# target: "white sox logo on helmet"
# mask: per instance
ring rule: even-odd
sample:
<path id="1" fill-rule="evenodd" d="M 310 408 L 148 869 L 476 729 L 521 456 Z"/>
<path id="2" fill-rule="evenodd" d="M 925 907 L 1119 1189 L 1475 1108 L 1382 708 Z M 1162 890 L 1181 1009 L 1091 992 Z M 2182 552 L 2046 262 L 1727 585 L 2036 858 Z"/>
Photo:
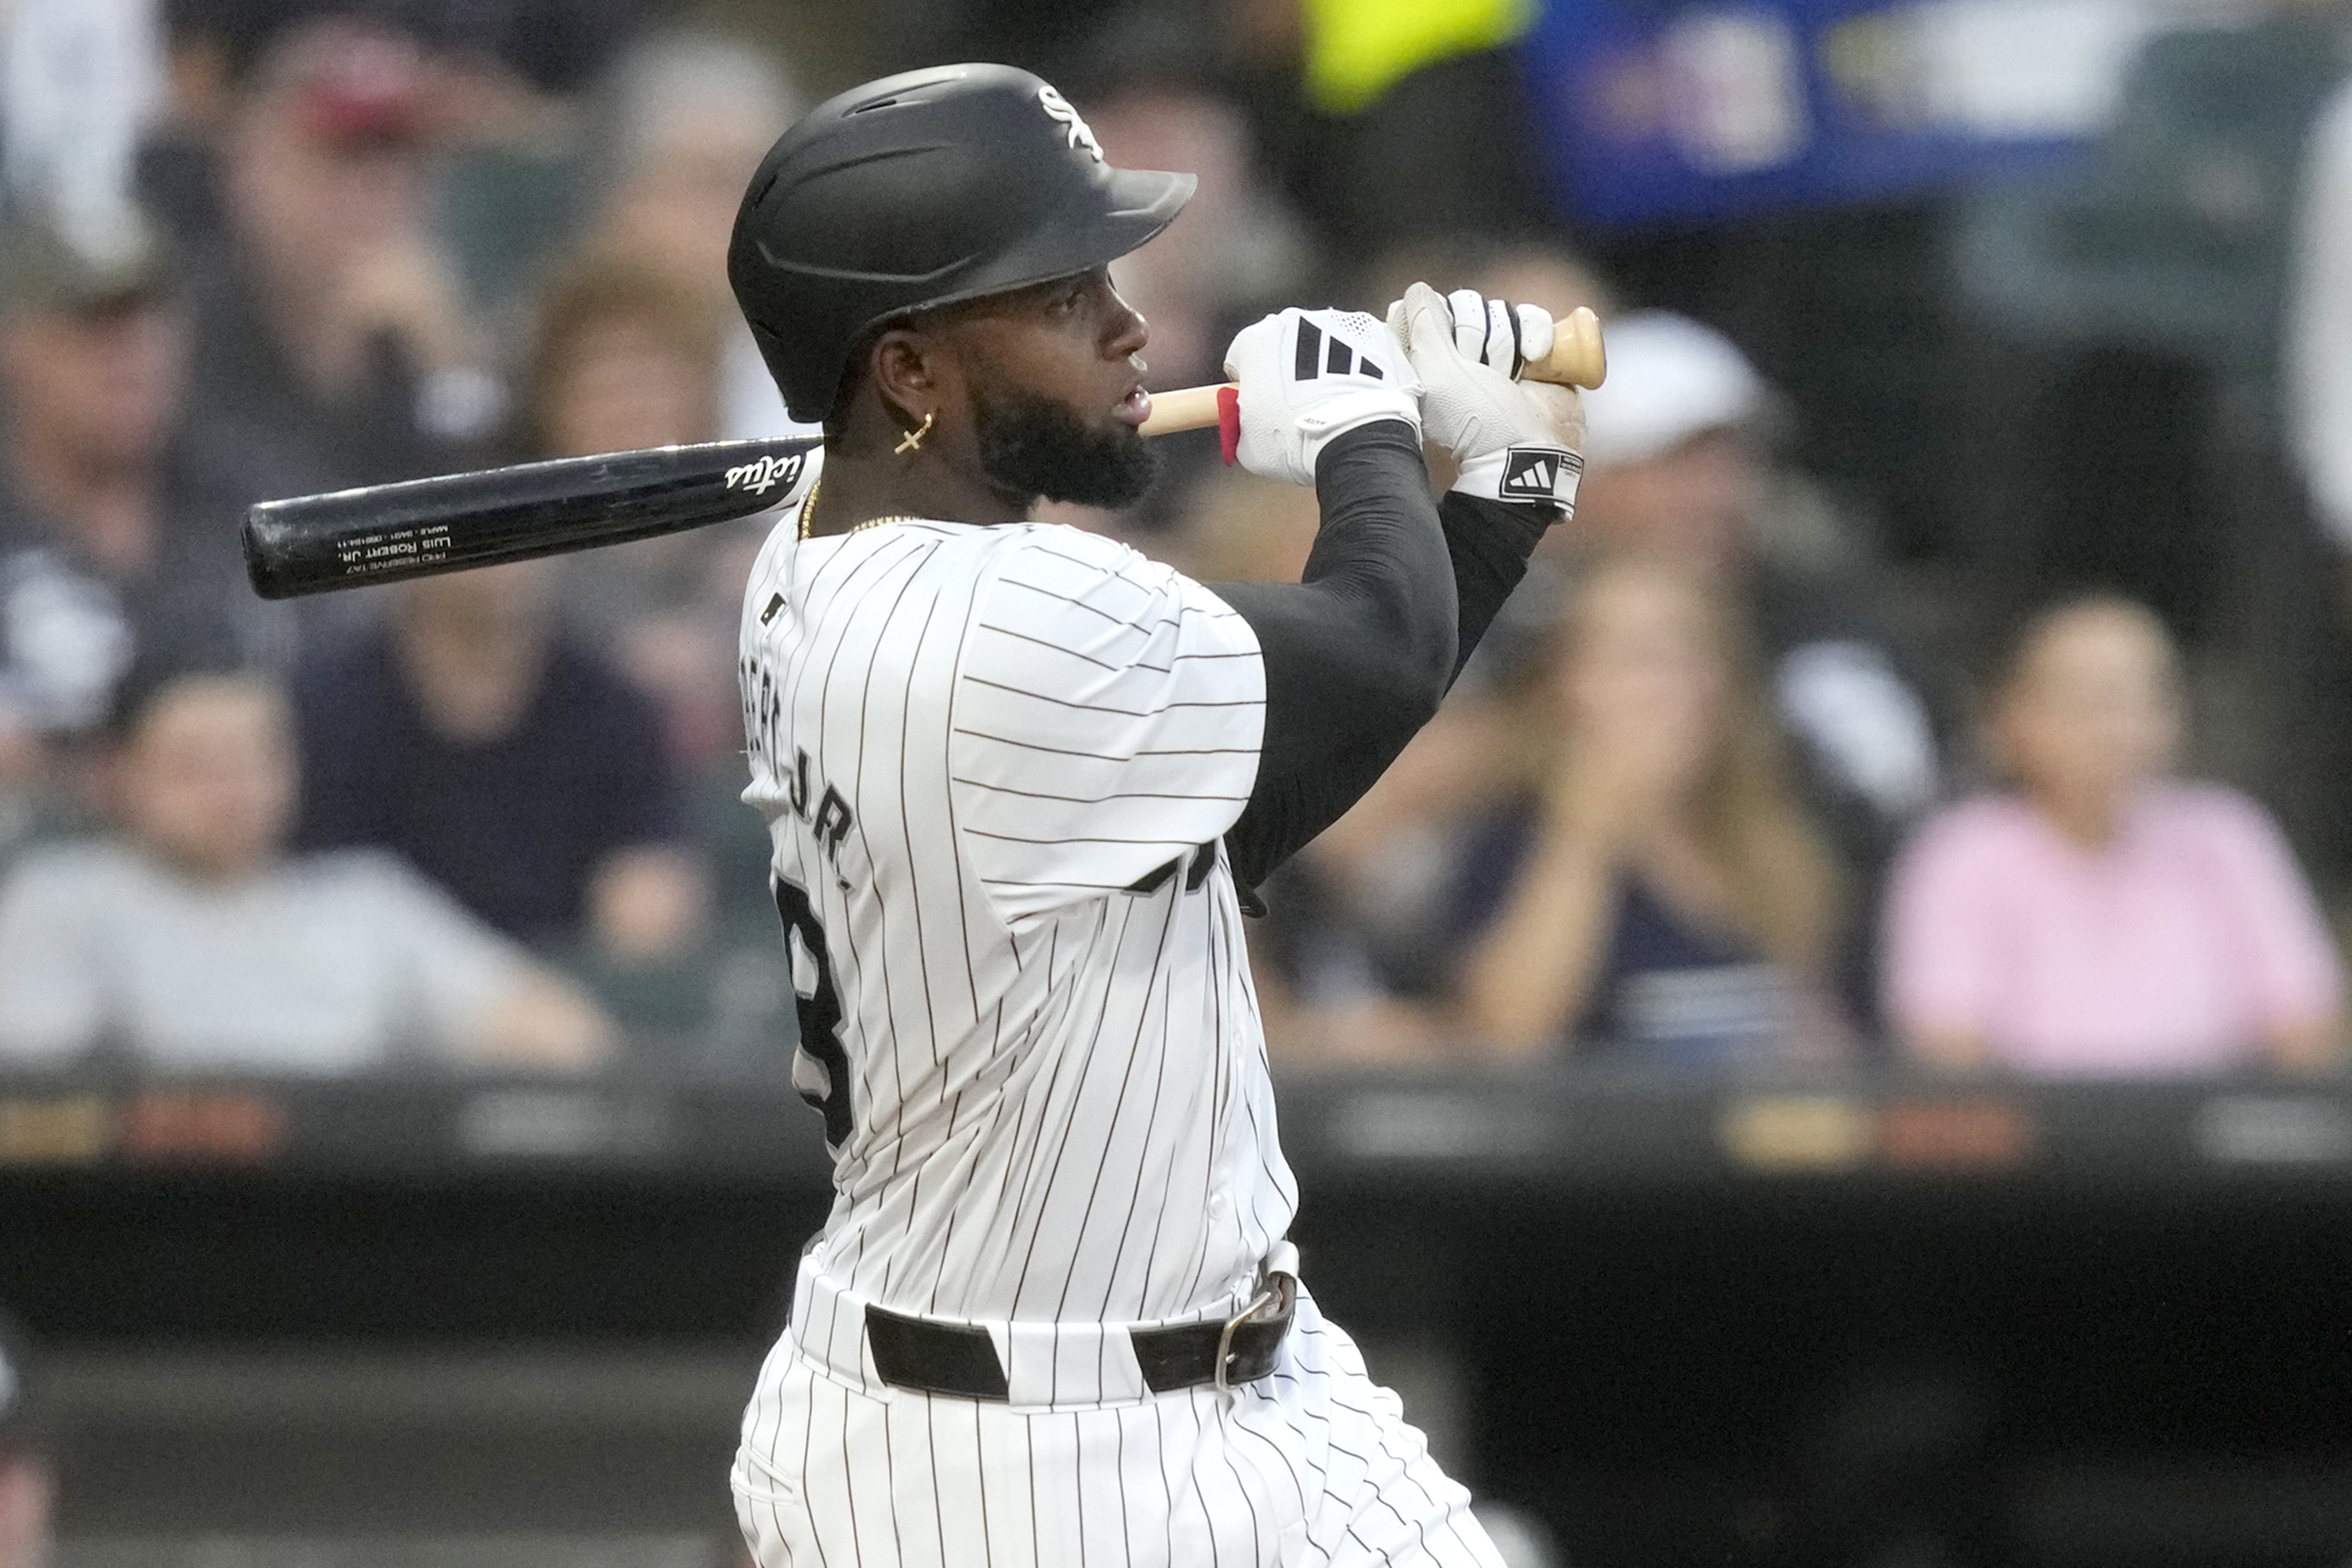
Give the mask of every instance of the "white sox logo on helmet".
<path id="1" fill-rule="evenodd" d="M 1106 156 L 1097 138 L 1073 106 L 1052 85 L 1044 85 L 1039 89 L 1038 100 L 1048 117 L 1064 127 L 1071 149 L 1086 151 L 1097 163 L 1106 162 Z"/>

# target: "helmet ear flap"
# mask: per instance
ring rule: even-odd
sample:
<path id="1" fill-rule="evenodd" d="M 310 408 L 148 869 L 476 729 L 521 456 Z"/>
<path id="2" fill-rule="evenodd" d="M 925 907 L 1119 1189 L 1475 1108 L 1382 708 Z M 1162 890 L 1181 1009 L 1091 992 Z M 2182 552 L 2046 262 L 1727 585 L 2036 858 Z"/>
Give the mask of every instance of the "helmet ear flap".
<path id="1" fill-rule="evenodd" d="M 871 374 L 872 350 L 883 328 L 877 327 L 861 335 L 853 344 L 843 365 L 832 402 L 821 421 L 829 439 L 838 437 L 845 429 L 850 408 L 858 391 Z M 782 385 L 782 374 L 771 363 L 771 371 Z"/>

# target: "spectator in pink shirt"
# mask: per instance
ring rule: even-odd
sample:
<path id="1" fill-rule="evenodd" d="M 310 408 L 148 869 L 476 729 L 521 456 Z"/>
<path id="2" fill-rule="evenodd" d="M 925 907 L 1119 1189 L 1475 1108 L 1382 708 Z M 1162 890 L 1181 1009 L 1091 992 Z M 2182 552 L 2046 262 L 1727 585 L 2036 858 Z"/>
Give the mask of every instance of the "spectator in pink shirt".
<path id="1" fill-rule="evenodd" d="M 2174 649 L 2158 618 L 2131 600 L 2092 595 L 2056 605 L 2027 623 L 1990 697 L 1986 738 L 2013 788 L 1961 802 L 1927 823 L 1897 862 L 1888 900 L 1884 966 L 1886 1016 L 1914 1059 L 1939 1068 L 2005 1068 L 2035 1074 L 2130 1076 L 2221 1072 L 2259 1062 L 2308 1067 L 2332 1061 L 2339 1047 L 2340 964 L 2314 899 L 2281 836 L 2263 808 L 2232 790 L 2170 779 L 2184 727 Z"/>

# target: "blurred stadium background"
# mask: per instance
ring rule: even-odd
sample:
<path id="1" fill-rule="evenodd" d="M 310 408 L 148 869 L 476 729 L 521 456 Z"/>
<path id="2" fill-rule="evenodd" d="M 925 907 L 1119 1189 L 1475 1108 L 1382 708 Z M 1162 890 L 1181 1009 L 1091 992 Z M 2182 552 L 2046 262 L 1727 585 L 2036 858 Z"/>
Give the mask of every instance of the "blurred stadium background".
<path id="1" fill-rule="evenodd" d="M 719 258 L 746 174 L 798 110 L 872 75 L 966 58 L 1024 64 L 1061 85 L 1118 163 L 1198 171 L 1201 197 L 1118 280 L 1153 323 L 1153 385 L 1210 380 L 1233 330 L 1285 302 L 1381 306 L 1415 277 L 1604 316 L 1613 334 L 1583 500 L 1442 716 L 1378 793 L 1272 886 L 1253 947 L 1314 1286 L 1486 1509 L 1515 1565 L 2343 1564 L 2352 1561 L 2352 1116 L 2340 984 L 2352 849 L 2352 8 L 2326 0 L 5 0 L 0 51 L 0 1568 L 711 1568 L 738 1562 L 723 1466 L 791 1263 L 828 1202 L 819 1124 L 793 1094 L 791 996 L 739 752 L 733 602 L 765 522 L 415 586 L 267 606 L 243 589 L 234 529 L 252 500 L 521 458 L 781 431 L 784 415 L 726 300 Z M 1226 470 L 1196 436 L 1168 438 L 1169 482 L 1132 515 L 1058 514 L 1213 580 L 1296 572 L 1312 500 Z"/>

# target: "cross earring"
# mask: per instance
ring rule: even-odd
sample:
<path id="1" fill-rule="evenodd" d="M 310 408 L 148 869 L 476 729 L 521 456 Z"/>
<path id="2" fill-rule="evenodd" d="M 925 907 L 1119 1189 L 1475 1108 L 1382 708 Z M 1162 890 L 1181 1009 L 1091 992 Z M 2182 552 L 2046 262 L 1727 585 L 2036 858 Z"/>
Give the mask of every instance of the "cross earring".
<path id="1" fill-rule="evenodd" d="M 918 450 L 931 429 L 935 416 L 935 413 L 926 413 L 920 426 L 904 436 L 902 439 L 894 448 L 894 454 L 902 455 Z"/>

